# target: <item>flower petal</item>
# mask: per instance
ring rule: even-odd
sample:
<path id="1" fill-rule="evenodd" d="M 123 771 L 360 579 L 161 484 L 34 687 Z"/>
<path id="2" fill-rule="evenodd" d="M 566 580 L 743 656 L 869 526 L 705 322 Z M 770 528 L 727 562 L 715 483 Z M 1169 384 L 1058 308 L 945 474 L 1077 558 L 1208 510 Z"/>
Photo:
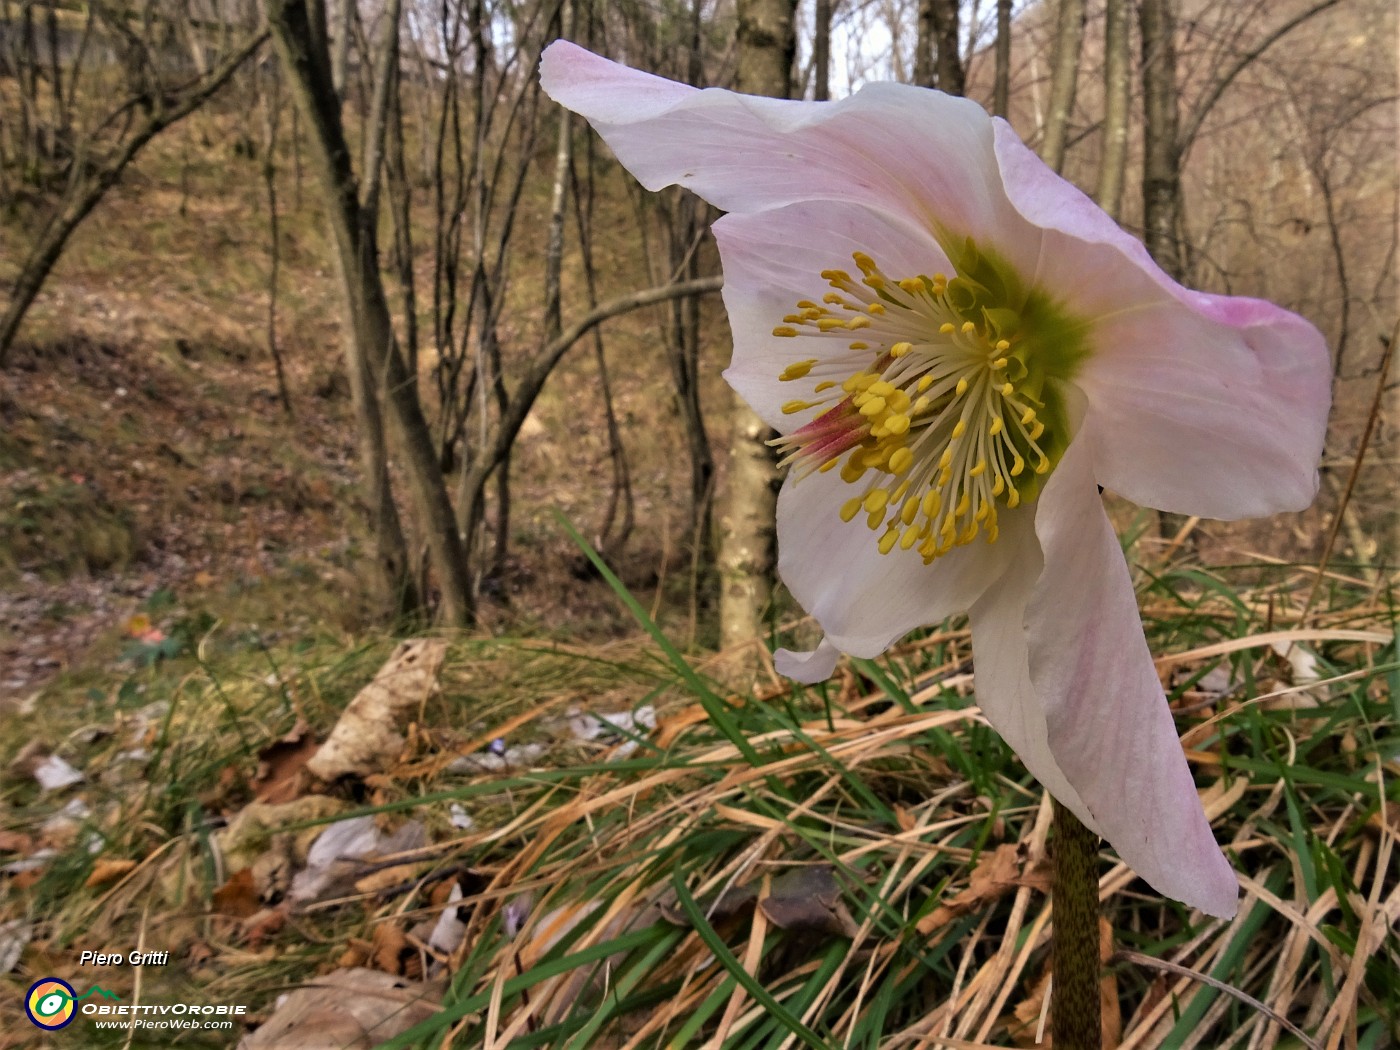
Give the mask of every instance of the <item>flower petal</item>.
<path id="1" fill-rule="evenodd" d="M 780 492 L 778 506 L 779 574 L 797 601 L 818 621 L 826 633 L 826 643 L 846 653 L 865 658 L 877 656 L 910 630 L 937 622 L 967 609 L 1004 571 L 1015 551 L 1005 540 L 1019 512 L 1009 510 L 1001 515 L 1003 537 L 995 544 L 976 542 L 956 549 L 926 565 L 917 551 L 896 548 L 886 555 L 879 554 L 876 535 L 859 518 L 846 524 L 837 511 L 854 490 L 834 472 L 812 474 L 798 481 L 789 475 Z"/>
<path id="2" fill-rule="evenodd" d="M 779 674 L 799 682 L 810 684 L 825 680 L 832 675 L 840 655 L 839 651 L 825 636 L 814 650 L 807 652 L 795 652 L 782 647 L 773 653 L 775 667 Z"/>
<path id="3" fill-rule="evenodd" d="M 650 190 L 679 183 L 728 212 L 754 212 L 805 200 L 844 200 L 877 206 L 929 230 L 937 223 L 955 236 L 974 236 L 994 245 L 1014 263 L 1030 265 L 1038 255 L 1038 236 L 1007 203 L 996 174 L 991 120 L 975 102 L 905 85 L 872 83 L 841 102 L 807 102 L 762 98 L 716 89 L 699 90 L 634 71 L 559 40 L 549 47 L 542 58 L 542 86 L 553 99 L 588 118 L 627 168 Z"/>
<path id="4" fill-rule="evenodd" d="M 1124 556 L 1098 496 L 1084 439 L 1095 423 L 1088 418 L 1044 490 L 1035 520 L 1045 565 L 1025 611 L 1031 689 L 1044 712 L 1047 740 L 1056 764 L 1076 792 L 1096 828 L 1136 872 L 1160 892 L 1215 916 L 1228 917 L 1236 911 L 1237 880 L 1215 841 L 1198 796 L 1140 624 L 1137 604 Z"/>
<path id="5" fill-rule="evenodd" d="M 806 422 L 810 415 L 783 415 L 780 405 L 803 392 L 777 378 L 786 366 L 804 359 L 824 359 L 845 353 L 845 343 L 834 338 L 802 334 L 795 338 L 772 336 L 773 327 L 803 299 L 818 300 L 830 290 L 819 274 L 826 269 L 855 270 L 851 257 L 856 250 L 868 253 L 891 275 L 905 276 L 951 270 L 951 265 L 932 235 L 904 220 L 873 208 L 838 202 L 802 202 L 754 214 L 729 214 L 713 224 L 725 273 L 724 299 L 733 334 L 734 358 L 724 377 L 769 425 L 784 433 Z M 853 365 L 830 375 L 838 384 L 858 369 Z M 813 374 L 824 375 L 821 363 Z"/>
<path id="6" fill-rule="evenodd" d="M 1007 198 L 1027 221 L 1046 230 L 1034 282 L 1093 324 L 1092 353 L 1076 381 L 1086 394 L 1095 423 L 1094 472 L 1098 481 L 1137 503 L 1183 513 L 1230 519 L 1301 509 L 1313 501 L 1330 397 L 1329 357 L 1323 336 L 1304 319 L 1260 300 L 1209 295 L 1182 288 L 1154 263 L 1145 249 L 1078 190 L 1049 169 L 999 120 L 994 134 L 997 158 Z"/>

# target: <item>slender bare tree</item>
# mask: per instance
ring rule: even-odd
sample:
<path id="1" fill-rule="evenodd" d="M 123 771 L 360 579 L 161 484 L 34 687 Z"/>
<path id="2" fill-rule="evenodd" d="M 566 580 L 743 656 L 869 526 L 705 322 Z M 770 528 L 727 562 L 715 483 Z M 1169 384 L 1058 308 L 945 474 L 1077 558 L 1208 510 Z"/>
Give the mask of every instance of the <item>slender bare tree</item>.
<path id="1" fill-rule="evenodd" d="M 729 431 L 728 481 L 721 514 L 719 559 L 721 647 L 735 647 L 762 637 L 765 617 L 770 607 L 775 545 L 776 477 L 774 461 L 766 442 L 771 435 L 768 426 L 735 394 Z M 785 98 L 791 94 L 795 35 L 796 0 L 739 0 L 737 7 L 737 86 L 741 91 Z"/>

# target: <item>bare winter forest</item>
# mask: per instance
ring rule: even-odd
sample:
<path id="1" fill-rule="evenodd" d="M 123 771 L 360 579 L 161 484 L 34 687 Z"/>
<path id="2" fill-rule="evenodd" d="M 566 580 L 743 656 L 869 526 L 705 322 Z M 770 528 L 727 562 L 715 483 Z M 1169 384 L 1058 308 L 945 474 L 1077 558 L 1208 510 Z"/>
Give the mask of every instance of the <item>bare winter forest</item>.
<path id="1" fill-rule="evenodd" d="M 969 603 L 812 685 L 789 680 L 774 648 L 811 649 L 832 625 L 779 576 L 778 455 L 803 463 L 721 376 L 744 337 L 711 225 L 725 213 L 683 187 L 644 190 L 592 126 L 540 82 L 541 55 L 556 39 L 681 84 L 817 103 L 890 80 L 972 99 L 1142 243 L 1163 273 L 1191 290 L 1270 301 L 1315 325 L 1327 347 L 1328 415 L 1316 501 L 1307 509 L 1233 522 L 1145 509 L 1099 486 L 1128 563 L 1147 640 L 1210 829 L 1239 881 L 1239 912 L 1224 919 L 1166 896 L 1106 829 L 1097 851 L 1097 1041 L 1102 1047 L 1379 1048 L 1400 1044 L 1400 649 L 1395 632 L 1400 536 L 1400 366 L 1392 366 L 1400 237 L 1400 23 L 1387 0 L 226 0 L 0 0 L 0 1047 L 1026 1047 L 1075 1044 L 1051 1010 L 1052 870 L 1062 825 L 975 681 Z M 765 325 L 817 323 L 823 307 L 802 302 Z M 877 528 L 888 492 L 859 504 Z"/>

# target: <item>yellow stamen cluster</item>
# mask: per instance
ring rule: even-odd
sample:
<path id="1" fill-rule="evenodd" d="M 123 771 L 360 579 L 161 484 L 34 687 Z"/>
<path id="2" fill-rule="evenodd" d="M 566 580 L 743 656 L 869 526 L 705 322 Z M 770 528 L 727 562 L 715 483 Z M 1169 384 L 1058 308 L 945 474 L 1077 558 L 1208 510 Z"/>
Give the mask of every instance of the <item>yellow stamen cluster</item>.
<path id="1" fill-rule="evenodd" d="M 823 408 L 810 422 L 775 443 L 800 474 L 835 469 L 856 491 L 839 508 L 847 523 L 863 515 L 882 552 L 917 549 L 927 563 L 982 533 L 990 543 L 998 537 L 998 508 L 1014 508 L 1039 488 L 1031 479 L 1050 470 L 1051 459 L 1041 441 L 1047 427 L 1037 414 L 1044 408 L 1021 357 L 986 310 L 979 319 L 950 293 L 950 280 L 943 273 L 891 280 L 866 253 L 852 256 L 862 276 L 858 281 L 841 269 L 821 273 L 832 289 L 819 304 L 805 299 L 773 334 L 847 340 L 853 331 L 861 334 L 842 351 L 794 361 L 779 374 L 783 381 L 813 380 L 812 395 L 785 402 L 783 412 L 793 414 Z"/>

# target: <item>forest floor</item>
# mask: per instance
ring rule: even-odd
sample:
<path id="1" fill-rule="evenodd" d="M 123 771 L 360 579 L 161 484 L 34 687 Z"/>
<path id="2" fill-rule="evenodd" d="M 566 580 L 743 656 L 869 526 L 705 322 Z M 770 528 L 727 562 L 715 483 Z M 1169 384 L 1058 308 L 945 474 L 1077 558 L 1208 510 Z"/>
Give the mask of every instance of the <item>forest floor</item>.
<path id="1" fill-rule="evenodd" d="M 451 1028 L 465 1047 L 687 1045 L 702 1032 L 731 1047 L 792 1033 L 810 1045 L 1030 1045 L 1046 995 L 1045 798 L 968 704 L 968 631 L 957 622 L 918 636 L 882 662 L 852 665 L 828 687 L 799 691 L 764 669 L 752 691 L 719 688 L 681 537 L 688 486 L 661 361 L 648 354 L 650 314 L 609 331 L 640 524 L 610 585 L 558 523 L 559 510 L 591 538 L 610 480 L 600 407 L 571 395 L 597 386 L 588 356 L 568 361 L 533 413 L 516 458 L 512 560 L 476 632 L 419 641 L 429 671 L 387 688 L 394 730 L 350 767 L 322 777 L 307 764 L 381 670 L 403 658 L 364 594 L 349 397 L 339 366 L 337 300 L 312 195 L 286 187 L 279 334 L 292 412 L 283 407 L 266 333 L 267 231 L 255 162 L 222 142 L 216 120 L 199 116 L 153 151 L 89 220 L 36 305 L 0 389 L 0 968 L 17 993 L 0 1001 L 0 1046 L 37 1046 L 18 1007 L 27 984 L 47 974 L 134 1001 L 245 1003 L 268 1045 L 296 1046 L 347 998 L 398 997 L 367 1020 L 430 1046 Z M 1295 1047 L 1277 1016 L 1335 1044 L 1382 1047 L 1400 1015 L 1396 921 L 1397 654 L 1389 582 L 1363 566 L 1317 567 L 1328 521 L 1317 511 L 1239 530 L 1203 524 L 1194 553 L 1154 540 L 1152 518 L 1115 506 L 1119 525 L 1138 538 L 1147 625 L 1217 831 L 1247 880 L 1241 918 L 1214 924 L 1161 901 L 1109 859 L 1103 884 L 1117 1009 L 1109 1046 L 1224 1045 L 1224 1032 Z M 74 961 L 78 949 L 170 951 L 168 968 L 101 970 Z M 277 999 L 313 977 L 350 981 L 330 999 L 281 1015 Z M 593 964 L 634 951 L 623 969 L 571 983 L 560 960 Z M 723 405 L 717 313 L 705 399 Z M 91 1045 L 172 1046 L 163 1038 L 87 1032 Z M 338 868 L 312 849 L 329 828 L 344 831 Z M 233 1046 L 228 1036 L 185 1032 L 178 1046 Z M 17 264 L 0 245 L 0 279 Z"/>

